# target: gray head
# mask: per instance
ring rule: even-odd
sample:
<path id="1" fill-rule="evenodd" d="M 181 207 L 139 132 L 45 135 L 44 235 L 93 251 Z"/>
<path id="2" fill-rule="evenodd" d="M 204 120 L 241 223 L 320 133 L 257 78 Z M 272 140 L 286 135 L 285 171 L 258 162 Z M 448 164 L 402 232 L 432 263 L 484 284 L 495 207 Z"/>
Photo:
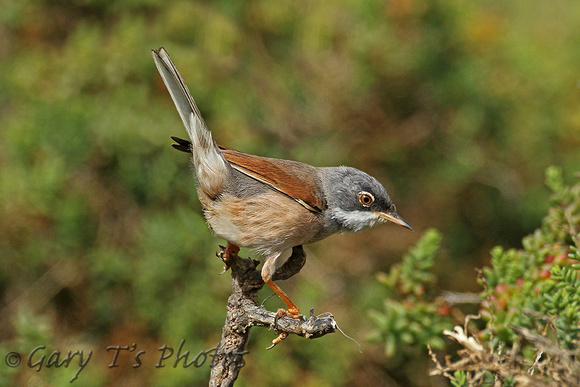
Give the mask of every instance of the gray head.
<path id="1" fill-rule="evenodd" d="M 396 213 L 395 207 L 383 186 L 373 177 L 357 169 L 348 167 L 320 168 L 320 174 L 324 189 L 328 207 L 327 212 L 327 218 L 333 227 L 341 231 L 348 231 L 357 232 L 373 226 L 379 222 L 389 221 L 412 230 L 410 225 Z"/>

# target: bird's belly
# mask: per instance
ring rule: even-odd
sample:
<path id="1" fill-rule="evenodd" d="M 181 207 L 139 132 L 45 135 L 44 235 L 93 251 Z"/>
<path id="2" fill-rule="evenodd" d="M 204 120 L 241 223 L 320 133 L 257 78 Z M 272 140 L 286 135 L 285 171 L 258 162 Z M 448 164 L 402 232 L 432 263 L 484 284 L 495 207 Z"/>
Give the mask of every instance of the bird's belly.
<path id="1" fill-rule="evenodd" d="M 268 191 L 249 198 L 238 198 L 232 195 L 224 194 L 217 200 L 201 200 L 204 207 L 204 214 L 209 225 L 217 236 L 239 246 L 251 248 L 262 254 L 269 254 L 280 252 L 293 246 L 305 244 L 321 239 L 322 222 L 320 218 L 295 201 L 274 191 Z"/>

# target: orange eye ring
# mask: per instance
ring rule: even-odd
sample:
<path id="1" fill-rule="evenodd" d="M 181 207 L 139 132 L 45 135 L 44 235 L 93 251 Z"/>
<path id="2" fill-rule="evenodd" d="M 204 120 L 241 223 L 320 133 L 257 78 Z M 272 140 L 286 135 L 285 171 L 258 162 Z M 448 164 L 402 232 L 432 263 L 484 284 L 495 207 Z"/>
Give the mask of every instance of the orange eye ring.
<path id="1" fill-rule="evenodd" d="M 363 191 L 358 193 L 358 197 L 360 204 L 364 206 L 365 207 L 370 207 L 373 203 L 375 199 L 374 199 L 373 195 L 365 191 Z"/>

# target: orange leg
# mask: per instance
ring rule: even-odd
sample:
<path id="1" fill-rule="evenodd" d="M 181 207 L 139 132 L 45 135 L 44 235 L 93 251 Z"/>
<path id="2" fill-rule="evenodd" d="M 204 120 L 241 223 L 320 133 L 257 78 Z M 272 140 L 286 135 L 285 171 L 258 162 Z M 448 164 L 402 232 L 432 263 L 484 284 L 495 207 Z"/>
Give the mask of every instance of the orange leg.
<path id="1" fill-rule="evenodd" d="M 286 315 L 297 320 L 300 316 L 300 311 L 297 306 L 293 303 L 285 292 L 277 285 L 271 280 L 264 281 L 280 298 L 286 305 L 287 309 L 278 308 L 275 320 L 275 326 L 277 323 L 277 319 L 285 315 Z M 272 348 L 283 340 L 289 335 L 285 332 L 279 332 L 279 335 L 272 341 L 272 345 L 267 348 L 268 349 Z"/>
<path id="2" fill-rule="evenodd" d="M 271 280 L 276 269 L 276 259 L 279 257 L 280 253 L 275 253 L 267 257 L 262 268 L 261 274 L 265 284 L 269 286 L 280 298 L 286 305 L 287 309 L 278 309 L 275 319 L 274 326 L 275 328 L 277 325 L 277 320 L 281 317 L 285 315 L 296 319 L 300 318 L 300 311 L 297 306 L 293 303 L 285 292 Z M 272 345 L 266 349 L 271 349 L 289 335 L 284 332 L 280 332 L 277 338 L 272 341 Z"/>
<path id="3" fill-rule="evenodd" d="M 300 311 L 298 307 L 293 303 L 285 292 L 276 284 L 271 280 L 264 281 L 280 298 L 285 304 L 288 310 L 282 309 L 277 309 L 277 318 L 281 317 L 285 315 L 295 319 L 298 319 L 300 315 Z"/>

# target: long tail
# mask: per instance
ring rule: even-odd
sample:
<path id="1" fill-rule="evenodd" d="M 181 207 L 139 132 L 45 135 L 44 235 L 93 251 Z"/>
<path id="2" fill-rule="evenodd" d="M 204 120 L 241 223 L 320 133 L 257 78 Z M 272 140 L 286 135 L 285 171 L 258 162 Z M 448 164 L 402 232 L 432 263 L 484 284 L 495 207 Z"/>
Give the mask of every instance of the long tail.
<path id="1" fill-rule="evenodd" d="M 227 179 L 231 167 L 213 139 L 211 133 L 208 129 L 190 92 L 167 52 L 165 48 L 161 47 L 157 50 L 151 50 L 154 61 L 161 76 L 172 98 L 191 140 L 191 151 L 198 184 L 203 191 L 211 197 L 215 197 L 225 189 Z"/>

